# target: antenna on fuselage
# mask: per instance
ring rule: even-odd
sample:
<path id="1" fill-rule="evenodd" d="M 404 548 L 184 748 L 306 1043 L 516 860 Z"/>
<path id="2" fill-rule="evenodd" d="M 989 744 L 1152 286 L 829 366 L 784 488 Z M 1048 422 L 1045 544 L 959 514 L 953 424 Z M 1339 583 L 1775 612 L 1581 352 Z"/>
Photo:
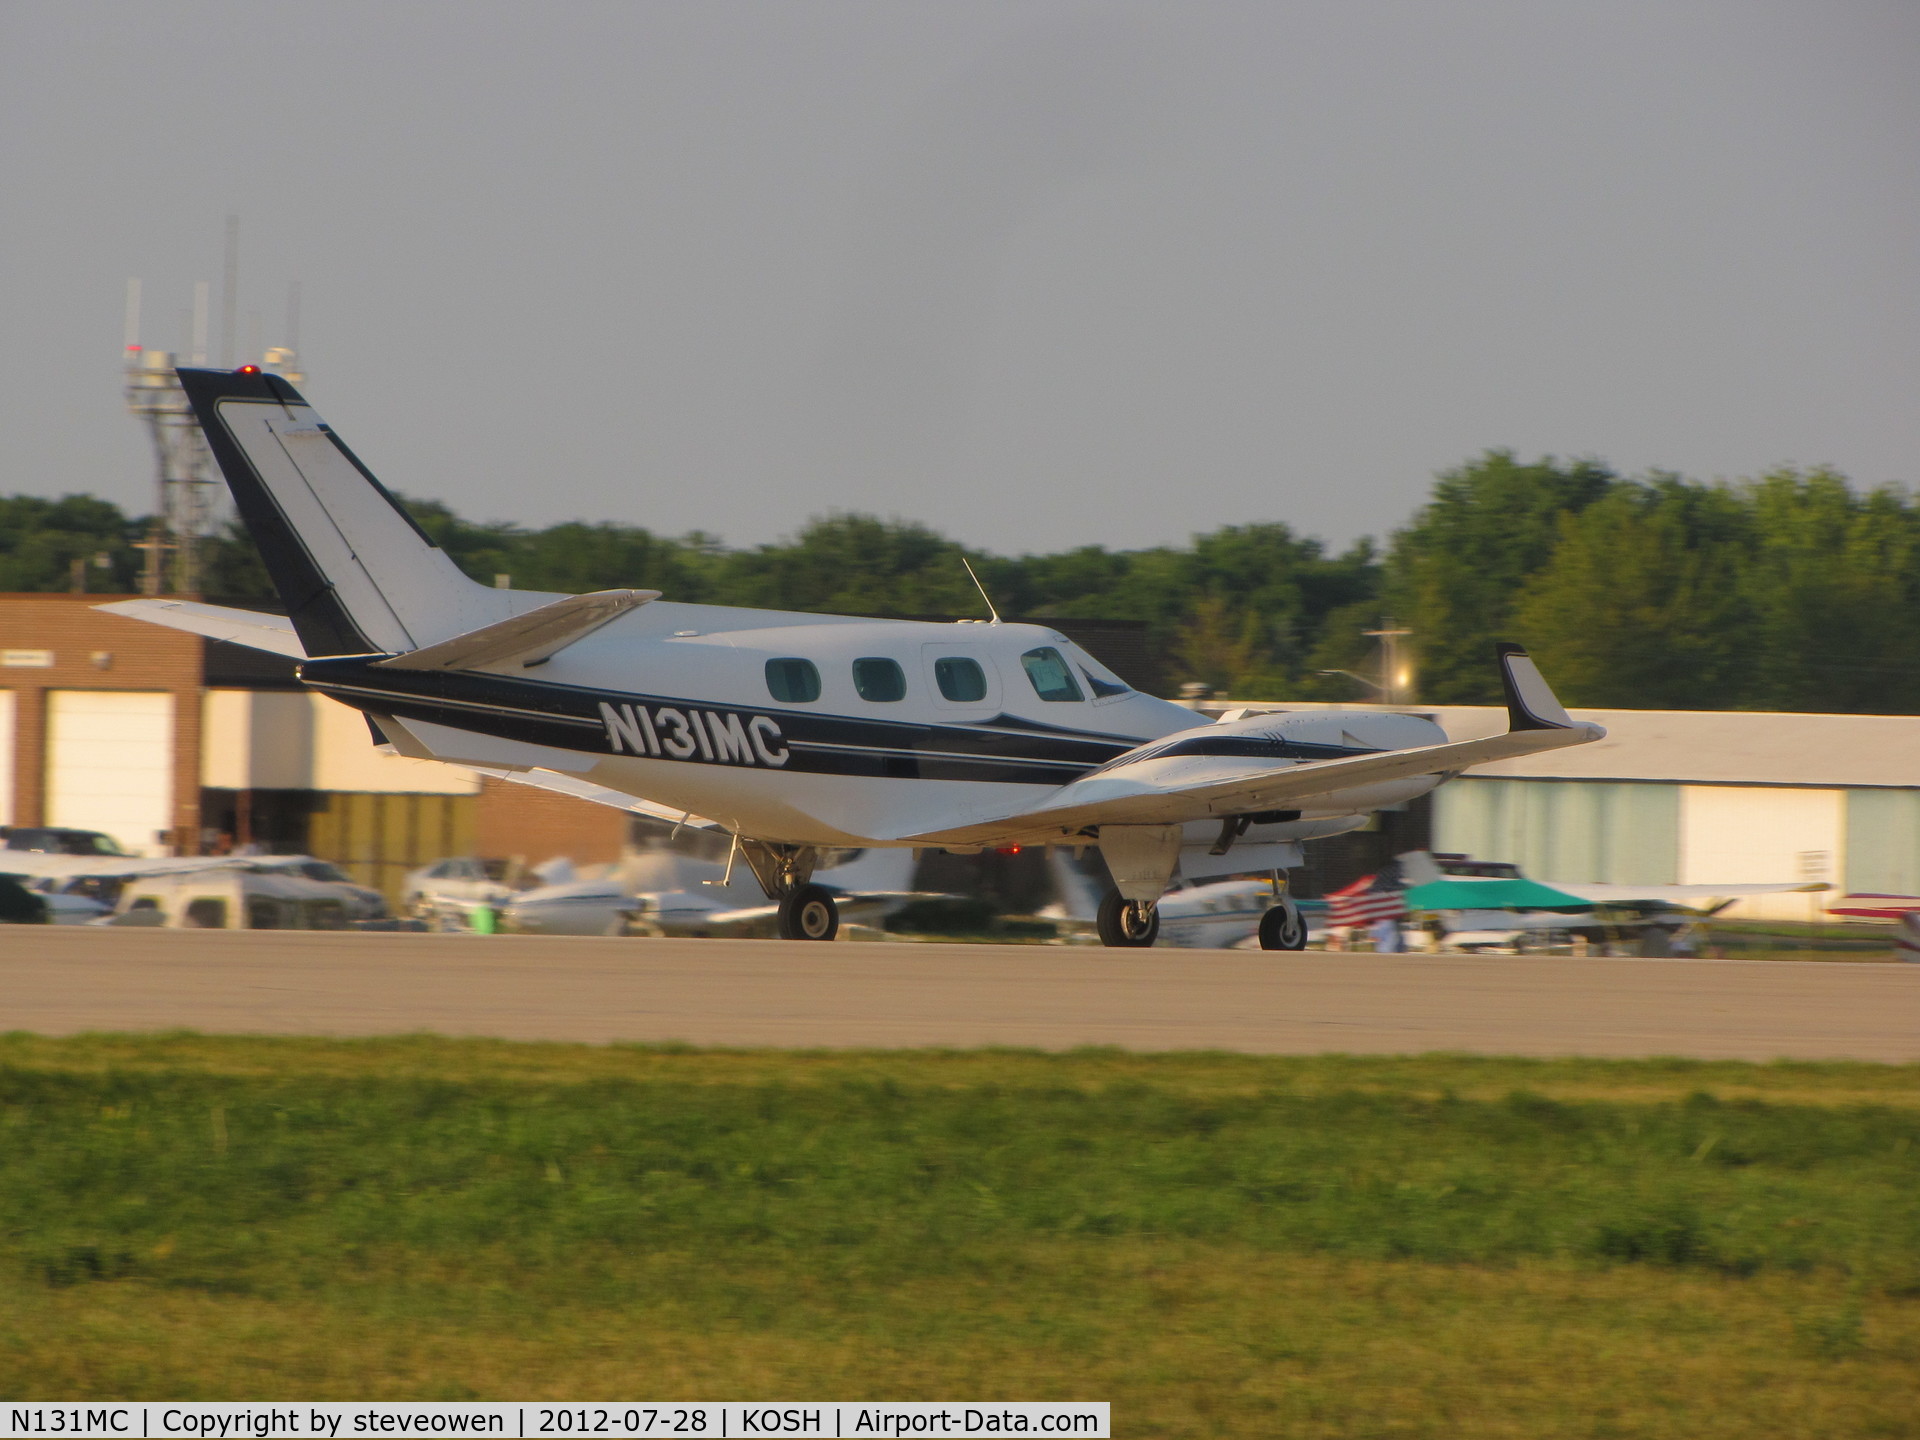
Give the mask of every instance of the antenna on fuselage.
<path id="1" fill-rule="evenodd" d="M 964 554 L 961 557 L 963 565 L 988 607 L 991 618 L 990 623 L 996 626 L 1002 623 L 991 598 Z"/>

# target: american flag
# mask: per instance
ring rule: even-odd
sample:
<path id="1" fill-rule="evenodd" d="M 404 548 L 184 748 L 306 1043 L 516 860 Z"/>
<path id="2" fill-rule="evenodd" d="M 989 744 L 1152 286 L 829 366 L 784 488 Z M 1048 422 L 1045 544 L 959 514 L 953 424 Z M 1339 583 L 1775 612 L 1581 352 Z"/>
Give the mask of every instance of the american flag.
<path id="1" fill-rule="evenodd" d="M 1328 910 L 1327 923 L 1331 926 L 1362 927 L 1381 920 L 1403 917 L 1407 910 L 1396 864 L 1374 875 L 1369 875 L 1327 895 Z"/>

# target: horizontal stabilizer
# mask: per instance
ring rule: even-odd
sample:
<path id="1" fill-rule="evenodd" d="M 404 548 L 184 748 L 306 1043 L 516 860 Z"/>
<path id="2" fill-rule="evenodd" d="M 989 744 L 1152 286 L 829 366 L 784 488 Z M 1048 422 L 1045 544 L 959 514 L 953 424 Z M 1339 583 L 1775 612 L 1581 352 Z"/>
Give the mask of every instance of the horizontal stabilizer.
<path id="1" fill-rule="evenodd" d="M 116 614 L 300 660 L 308 658 L 290 618 L 197 602 L 159 598 L 144 598 L 104 604 L 92 608 Z"/>
<path id="2" fill-rule="evenodd" d="M 518 662 L 523 667 L 538 664 L 624 614 L 659 597 L 660 591 L 617 589 L 567 597 L 523 614 L 375 663 L 388 668 L 412 670 L 463 671 Z"/>

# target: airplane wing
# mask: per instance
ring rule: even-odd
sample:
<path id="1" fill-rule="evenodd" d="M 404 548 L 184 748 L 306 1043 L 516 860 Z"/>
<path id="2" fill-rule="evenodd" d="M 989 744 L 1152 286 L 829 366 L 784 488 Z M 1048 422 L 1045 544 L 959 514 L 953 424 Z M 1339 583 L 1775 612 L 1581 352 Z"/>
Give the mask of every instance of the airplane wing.
<path id="1" fill-rule="evenodd" d="M 308 658 L 294 630 L 293 622 L 285 617 L 196 602 L 161 598 L 143 598 L 100 605 L 91 608 L 254 648 L 300 660 Z"/>
<path id="2" fill-rule="evenodd" d="M 652 818 L 699 829 L 717 828 L 717 822 L 632 796 L 564 773 L 540 768 L 524 771 L 466 765 L 462 767 L 488 777 L 524 784 Z"/>
<path id="3" fill-rule="evenodd" d="M 516 660 L 523 668 L 537 664 L 629 611 L 660 597 L 655 590 L 616 589 L 566 597 L 538 608 L 425 647 L 374 662 L 382 667 L 412 670 L 469 670 Z"/>
<path id="4" fill-rule="evenodd" d="M 1659 901 L 1686 903 L 1706 899 L 1727 899 L 1762 894 L 1819 892 L 1834 888 L 1823 881 L 1762 883 L 1643 885 L 1604 883 L 1567 883 L 1551 881 L 1552 888 L 1601 904 L 1641 901 Z"/>
<path id="5" fill-rule="evenodd" d="M 1598 724 L 1572 721 L 1521 647 L 1503 644 L 1497 649 L 1508 701 L 1510 731 L 1487 738 L 1325 760 L 1281 764 L 1228 756 L 1169 756 L 1161 753 L 1196 734 L 1187 732 L 1139 747 L 1047 795 L 1037 805 L 950 829 L 893 838 L 928 844 L 1006 843 L 1011 838 L 1056 839 L 1105 825 L 1168 825 L 1268 810 L 1314 808 L 1310 802 L 1334 792 L 1418 776 L 1455 774 L 1476 765 L 1598 740 L 1606 733 Z"/>
<path id="6" fill-rule="evenodd" d="M 109 878 L 124 879 L 231 867 L 244 861 L 233 856 L 175 857 L 88 856 L 26 851 L 0 851 L 0 874 L 25 875 L 34 878 Z"/>

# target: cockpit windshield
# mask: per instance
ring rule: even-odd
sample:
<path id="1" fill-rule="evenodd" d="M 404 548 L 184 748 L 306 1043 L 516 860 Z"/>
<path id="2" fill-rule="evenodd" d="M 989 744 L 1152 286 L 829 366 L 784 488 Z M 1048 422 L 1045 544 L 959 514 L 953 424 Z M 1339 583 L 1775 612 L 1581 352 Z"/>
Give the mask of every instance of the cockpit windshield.
<path id="1" fill-rule="evenodd" d="M 1069 667 L 1058 650 L 1052 647 L 1040 647 L 1023 653 L 1022 664 L 1040 700 L 1054 702 L 1081 702 L 1085 698 Z"/>

